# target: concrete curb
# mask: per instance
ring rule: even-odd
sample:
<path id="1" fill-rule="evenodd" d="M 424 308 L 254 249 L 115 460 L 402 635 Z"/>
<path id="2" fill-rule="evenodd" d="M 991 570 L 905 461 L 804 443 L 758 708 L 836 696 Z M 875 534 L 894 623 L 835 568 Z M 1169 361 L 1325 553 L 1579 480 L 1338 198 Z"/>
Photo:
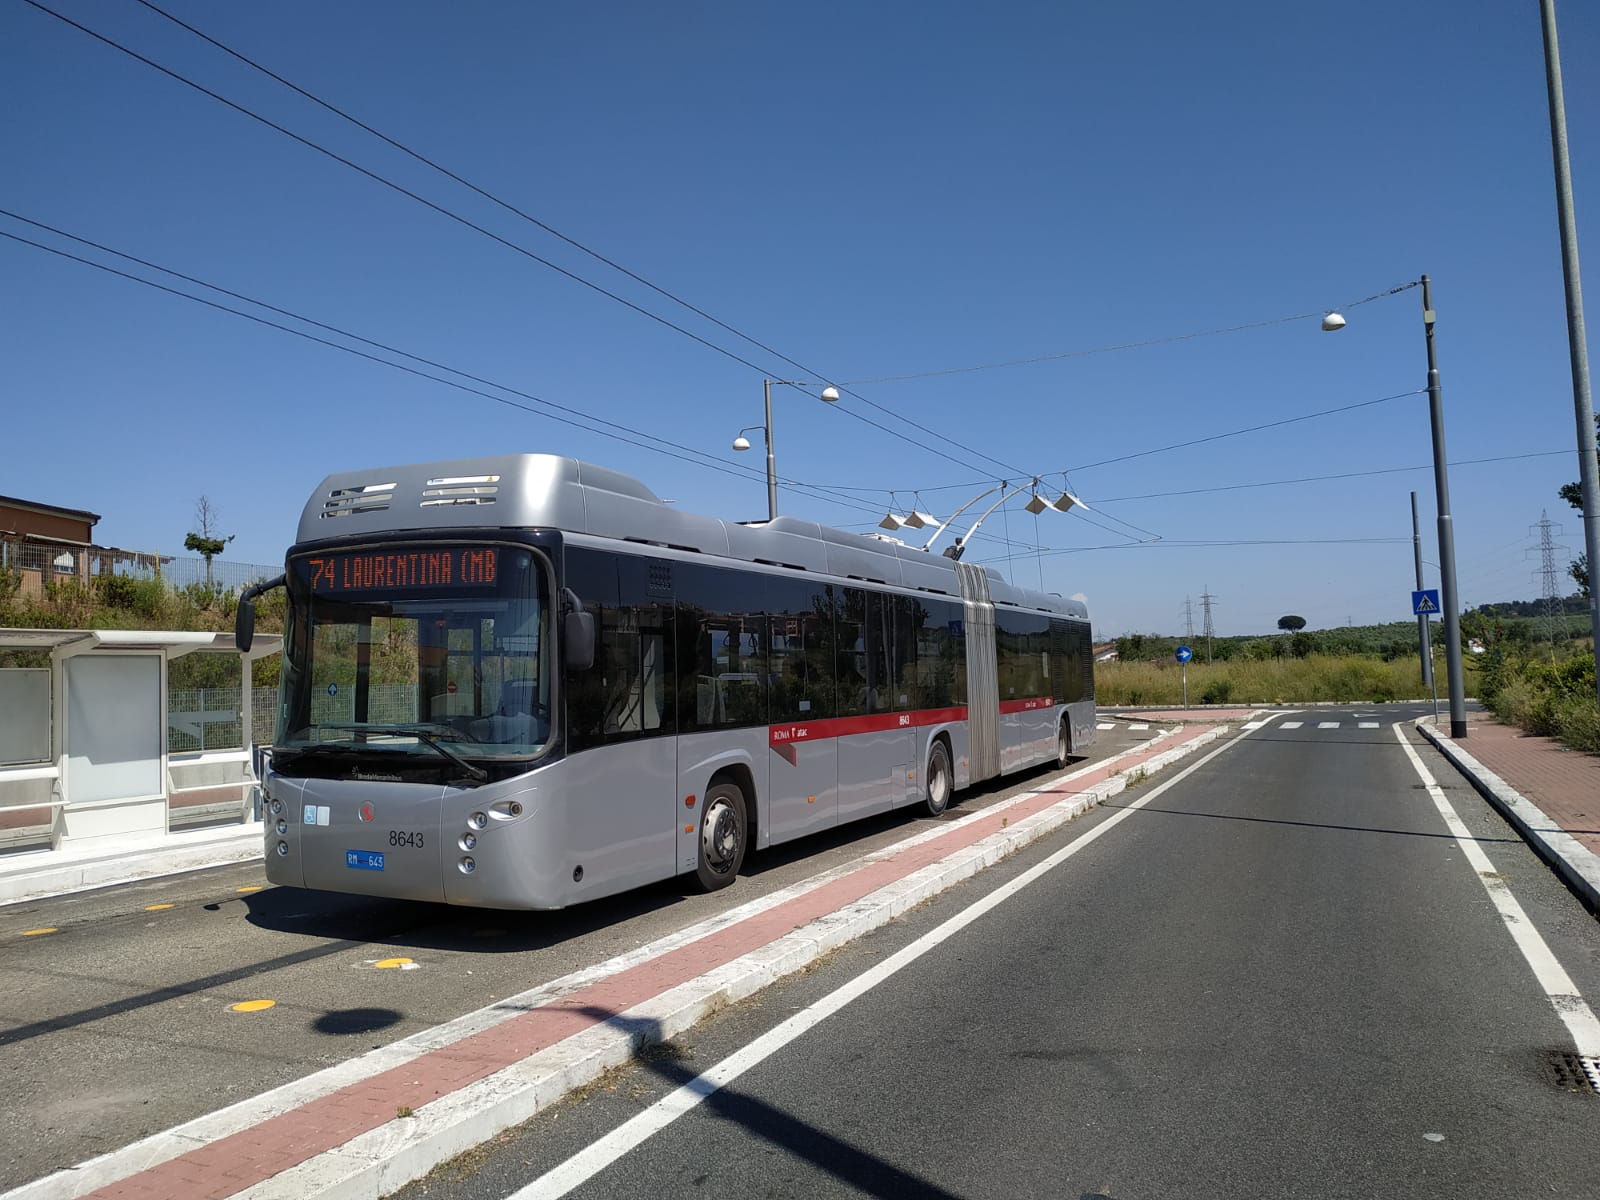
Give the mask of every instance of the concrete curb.
<path id="1" fill-rule="evenodd" d="M 128 839 L 111 848 L 91 850 L 44 850 L 11 855 L 0 866 L 0 906 L 262 858 L 264 833 L 259 822 L 222 827 L 179 832 L 148 839 Z"/>
<path id="2" fill-rule="evenodd" d="M 1600 858 L 1563 830 L 1533 803 L 1448 738 L 1443 737 L 1430 725 L 1431 717 L 1416 721 L 1418 730 L 1436 746 L 1492 805 L 1499 810 L 1542 859 L 1552 866 L 1568 885 L 1591 910 L 1600 913 Z"/>
<path id="3" fill-rule="evenodd" d="M 722 1008 L 746 998 L 1045 836 L 1140 780 L 1226 736 L 1230 728 L 1221 725 L 1119 772 L 754 950 L 458 1090 L 234 1194 L 246 1200 L 376 1200 L 532 1116 L 615 1067 L 625 1064 L 639 1049 L 672 1038 Z M 67 1200 L 124 1179 L 338 1087 L 359 1068 L 352 1060 L 6 1193 L 5 1200 Z M 373 1059 L 388 1065 L 446 1040 L 431 1031 L 371 1053 Z M 741 912 L 737 910 L 662 940 L 685 942 Z M 1048 790 L 1062 776 L 1053 776 L 1036 789 L 978 815 L 990 815 Z M 549 995 L 596 973 L 592 969 L 535 990 Z M 871 859 L 893 855 L 903 843 L 824 874 L 845 874 Z M 516 1012 L 532 993 L 499 1002 L 495 1009 Z M 498 1018 L 471 1014 L 457 1021 L 464 1026 Z M 932 840 L 949 830 L 942 826 L 909 840 Z M 623 957 L 644 958 L 649 947 Z"/>

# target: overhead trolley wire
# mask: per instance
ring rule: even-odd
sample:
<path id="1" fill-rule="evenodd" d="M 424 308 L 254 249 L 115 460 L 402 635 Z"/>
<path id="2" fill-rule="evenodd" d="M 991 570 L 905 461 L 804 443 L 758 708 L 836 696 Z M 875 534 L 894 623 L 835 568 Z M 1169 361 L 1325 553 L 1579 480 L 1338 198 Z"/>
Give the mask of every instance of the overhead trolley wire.
<path id="1" fill-rule="evenodd" d="M 494 204 L 716 326 L 807 374 L 827 379 L 827 375 L 792 358 L 583 243 L 345 111 L 154 4 L 149 0 L 137 0 L 141 5 L 276 82 Z M 848 389 L 848 385 L 838 385 L 854 398 L 926 434 L 966 449 L 1009 471 L 1020 474 L 1022 470 L 978 451 Z M 896 437 L 903 435 L 868 420 L 869 424 Z"/>
<path id="2" fill-rule="evenodd" d="M 1368 297 L 1337 306 L 1332 310 L 1325 309 L 1231 326 L 1153 338 L 1139 341 L 1049 354 L 999 362 L 850 381 L 854 387 L 893 382 L 912 381 L 943 376 L 980 372 L 1129 350 L 1245 331 L 1324 316 L 1329 311 L 1345 311 L 1419 286 L 1420 281 L 1410 281 Z"/>
<path id="3" fill-rule="evenodd" d="M 580 411 L 456 369 L 267 304 L 111 250 L 106 251 L 291 318 L 337 334 L 528 399 L 529 405 L 449 379 L 196 295 L 1 229 L 0 236 L 154 289 L 427 380 L 488 399 L 505 406 L 670 457 L 703 468 L 710 465 L 732 470 L 751 480 L 764 479 L 765 475 L 735 463 Z M 805 482 L 788 480 L 791 489 L 811 498 L 862 512 L 873 511 L 851 501 L 811 491 Z M 569 413 L 581 420 L 556 414 Z"/>
<path id="4" fill-rule="evenodd" d="M 678 443 L 621 425 L 334 326 L 66 232 L 0 208 L 3 215 L 126 260 L 337 335 L 530 400 L 531 404 L 521 403 L 375 355 L 116 268 L 1 229 L 1 237 L 210 308 L 336 350 L 536 416 L 700 467 L 713 466 L 732 470 L 753 481 L 765 480 L 765 473 Z M 850 500 L 824 494 L 826 486 L 785 478 L 781 479 L 792 491 L 812 499 L 860 512 L 876 512 Z M 979 540 L 1000 540 L 980 533 Z M 581 419 L 559 416 L 558 411 Z"/>
<path id="5" fill-rule="evenodd" d="M 1100 550 L 1147 549 L 1180 549 L 1331 545 L 1369 545 L 1410 544 L 1411 537 L 1388 537 L 1300 539 L 1162 540 L 1158 542 L 1137 542 L 1051 549 L 1037 552 L 1037 556 L 1050 557 Z M 1003 557 L 994 557 L 974 560 L 980 563 L 993 563 L 1036 556 L 1033 552 Z"/>
<path id="6" fill-rule="evenodd" d="M 368 178 L 391 189 L 424 206 L 490 239 L 531 259 L 555 272 L 687 337 L 695 342 L 760 373 L 766 374 L 766 370 L 731 350 L 717 344 L 549 260 L 529 249 L 500 236 L 478 224 L 205 87 L 185 76 L 98 32 L 35 0 L 23 0 L 26 3 L 175 80 L 182 83 L 233 110 L 264 125 L 306 147 L 328 157 Z M 379 139 L 387 144 L 660 295 L 678 304 L 713 324 L 806 373 L 822 375 L 805 365 L 732 326 L 515 206 L 296 84 L 147 0 L 137 0 L 144 7 L 289 89 Z M 1012 363 L 988 364 L 971 368 L 955 368 L 947 371 L 928 372 L 917 376 L 885 377 L 885 379 L 870 382 L 880 382 L 898 378 L 920 378 L 932 375 L 951 374 L 1184 340 L 1293 321 L 1318 314 L 1304 314 L 1207 331 L 1024 360 L 1014 360 Z M 872 427 L 959 465 L 970 465 L 944 452 L 852 411 L 846 408 L 844 411 Z M 853 391 L 848 390 L 850 385 L 842 385 L 849 395 L 935 438 L 951 442 L 955 441 L 893 411 Z M 1099 466 L 1234 435 L 1224 434 L 1087 465 Z M 1405 290 L 1416 285 L 1416 280 L 1342 306 L 1347 309 Z M 1008 472 L 1026 477 L 1029 473 L 970 447 L 962 447 L 994 464 L 1005 468 Z M 464 378 L 477 378 L 453 368 L 432 364 L 430 361 L 390 347 L 379 347 L 439 367 Z M 1236 432 L 1250 432 L 1278 424 L 1286 424 L 1296 420 L 1310 419 L 1313 416 L 1327 415 L 1327 412 L 1347 411 L 1347 410 L 1327 410 L 1326 412 L 1291 419 Z M 1158 535 L 1107 513 L 1106 516 L 1119 524 L 1156 538 Z M 239 297 L 225 289 L 214 289 L 272 310 L 274 307 L 251 300 L 247 297 Z M 840 491 L 873 492 L 886 490 L 839 487 Z M 374 343 L 353 334 L 339 332 L 356 340 Z M 713 459 L 720 464 L 740 469 L 726 460 Z M 301 318 L 295 314 L 285 314 L 318 326 L 320 323 Z M 515 389 L 504 388 L 502 384 L 488 384 L 515 393 Z M 694 454 L 704 453 L 687 447 L 679 447 Z M 783 481 L 792 488 L 797 487 L 797 481 Z M 1089 522 L 1101 528 L 1108 528 L 1092 520 Z M 203 286 L 214 286 L 194 279 Z M 677 445 L 660 438 L 664 444 Z M 180 278 L 189 278 L 171 271 Z M 936 488 L 924 489 L 935 492 Z M 588 414 L 580 414 L 589 419 Z M 1381 401 L 1372 401 L 1367 403 L 1377 403 Z"/>
<path id="7" fill-rule="evenodd" d="M 826 374 L 815 370 L 721 319 L 425 155 L 148 0 L 137 0 L 139 4 L 231 57 L 481 197 L 716 326 L 805 373 L 827 378 Z M 842 389 L 868 384 L 986 370 L 1137 348 L 1259 328 L 1323 315 L 1324 310 L 1235 326 L 993 364 L 833 384 Z M 850 390 L 847 394 L 927 434 L 957 444 L 954 440 Z M 1346 311 L 1418 286 L 1419 281 L 1411 281 L 1335 308 Z M 1028 474 L 1018 467 L 1001 461 L 969 446 L 962 447 L 1015 475 Z M 872 421 L 867 423 L 893 436 L 902 436 Z M 839 490 L 880 491 L 884 489 L 843 489 Z"/>
<path id="8" fill-rule="evenodd" d="M 1414 389 L 1405 392 L 1269 422 L 1223 433 L 1207 436 L 1102 460 L 1070 468 L 1074 471 L 1082 471 L 1162 453 L 1191 447 L 1241 435 L 1351 411 L 1413 396 L 1424 394 L 1426 389 Z"/>
<path id="9" fill-rule="evenodd" d="M 490 239 L 495 242 L 524 256 L 555 272 L 600 294 L 682 335 L 703 346 L 763 375 L 771 375 L 770 371 L 758 365 L 734 351 L 728 349 L 598 284 L 543 257 L 530 249 L 497 234 L 469 219 L 333 151 L 214 91 L 178 72 L 155 61 L 108 36 L 98 32 L 36 0 L 21 0 L 26 4 L 84 33 L 98 41 L 183 84 L 242 115 L 260 123 L 302 145 L 317 152 L 366 177 Z M 849 416 L 929 453 L 934 454 L 960 466 L 971 468 L 972 464 L 890 428 L 849 409 L 843 409 Z M 923 427 L 852 392 L 852 396 L 933 436 L 956 444 L 953 439 L 946 438 Z M 820 374 L 785 356 L 762 346 L 777 357 L 801 370 Z M 662 289 L 655 288 L 664 295 L 677 299 Z M 985 459 L 990 457 L 976 451 L 972 451 Z M 746 336 L 724 325 L 740 337 Z M 597 259 L 613 264 L 596 254 Z M 745 338 L 756 345 L 762 345 L 752 339 Z M 624 273 L 636 278 L 624 269 L 619 267 Z M 330 105 L 323 105 L 333 111 L 337 111 Z M 304 94 L 303 89 L 295 88 L 297 92 Z M 642 279 L 646 286 L 655 287 Z M 586 247 L 578 247 L 591 254 Z M 215 44 L 215 39 L 205 38 Z M 720 325 L 714 318 L 708 318 Z"/>
<path id="10" fill-rule="evenodd" d="M 1290 485 L 1431 470 L 1431 464 L 1419 464 L 1414 466 L 1366 470 L 1279 480 L 1264 481 L 1116 497 L 1096 497 L 1096 504 L 1107 504 Z M 1445 464 L 1450 467 L 1484 464 L 1570 454 L 1570 450 L 1558 450 L 1451 461 Z"/>

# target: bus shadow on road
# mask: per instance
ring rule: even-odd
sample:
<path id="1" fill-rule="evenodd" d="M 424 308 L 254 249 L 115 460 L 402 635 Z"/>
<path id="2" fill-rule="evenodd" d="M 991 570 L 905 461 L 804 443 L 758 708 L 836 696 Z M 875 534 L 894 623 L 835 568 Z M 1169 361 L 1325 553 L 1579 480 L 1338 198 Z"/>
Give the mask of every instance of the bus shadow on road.
<path id="1" fill-rule="evenodd" d="M 677 912 L 675 919 L 687 924 L 726 912 L 785 885 L 776 875 L 833 852 L 858 846 L 863 854 L 884 849 L 930 825 L 965 821 L 1016 788 L 1034 785 L 1061 770 L 1049 765 L 993 779 L 960 792 L 945 813 L 933 818 L 919 805 L 909 805 L 822 831 L 748 855 L 739 879 L 765 883 L 752 889 L 736 885 L 708 895 L 695 886 L 692 873 L 560 910 L 496 910 L 275 886 L 225 903 L 243 903 L 249 924 L 269 932 L 327 939 L 348 945 L 367 944 L 403 950 L 425 950 L 483 955 L 516 955 L 552 949 L 633 920 Z M 651 936 L 664 935 L 682 926 L 668 922 Z M 817 872 L 845 864 L 816 862 Z"/>
<path id="2" fill-rule="evenodd" d="M 802 1119 L 731 1084 L 718 1088 L 701 1074 L 684 1065 L 681 1048 L 664 1036 L 658 1021 L 626 1017 L 612 1010 L 592 1006 L 579 1010 L 597 1021 L 629 1034 L 635 1046 L 630 1066 L 649 1073 L 674 1089 L 688 1089 L 713 1116 L 730 1123 L 866 1195 L 888 1200 L 916 1197 L 932 1200 L 961 1200 L 960 1195 Z"/>

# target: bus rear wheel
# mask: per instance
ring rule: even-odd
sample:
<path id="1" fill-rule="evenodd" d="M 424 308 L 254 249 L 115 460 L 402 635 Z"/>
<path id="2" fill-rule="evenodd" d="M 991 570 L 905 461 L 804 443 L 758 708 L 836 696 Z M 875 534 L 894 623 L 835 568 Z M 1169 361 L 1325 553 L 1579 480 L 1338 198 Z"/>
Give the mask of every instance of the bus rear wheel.
<path id="1" fill-rule="evenodd" d="M 1072 756 L 1072 746 L 1068 720 L 1063 716 L 1058 732 L 1058 744 L 1057 749 L 1058 767 L 1066 768 Z"/>
<path id="2" fill-rule="evenodd" d="M 747 831 L 746 800 L 740 788 L 733 783 L 722 783 L 714 786 L 706 793 L 699 833 L 699 853 L 696 874 L 699 885 L 707 891 L 719 890 L 732 883 L 741 868 L 747 848 Z"/>
<path id="3" fill-rule="evenodd" d="M 929 815 L 938 816 L 948 808 L 953 790 L 953 780 L 948 749 L 943 741 L 936 740 L 931 746 L 926 774 L 924 806 Z"/>

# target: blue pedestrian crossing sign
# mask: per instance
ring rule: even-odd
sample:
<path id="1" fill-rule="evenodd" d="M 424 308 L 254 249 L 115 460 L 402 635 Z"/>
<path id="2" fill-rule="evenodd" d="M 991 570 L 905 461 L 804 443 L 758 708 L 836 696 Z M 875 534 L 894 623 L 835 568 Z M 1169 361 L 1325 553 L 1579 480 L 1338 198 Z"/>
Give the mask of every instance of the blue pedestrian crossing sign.
<path id="1" fill-rule="evenodd" d="M 1435 589 L 1412 591 L 1413 615 L 1436 615 L 1441 611 L 1440 606 L 1439 591 Z"/>
<path id="2" fill-rule="evenodd" d="M 1180 645 L 1176 648 L 1175 657 L 1179 663 L 1185 664 L 1191 660 L 1193 656 L 1192 650 L 1186 645 Z"/>

